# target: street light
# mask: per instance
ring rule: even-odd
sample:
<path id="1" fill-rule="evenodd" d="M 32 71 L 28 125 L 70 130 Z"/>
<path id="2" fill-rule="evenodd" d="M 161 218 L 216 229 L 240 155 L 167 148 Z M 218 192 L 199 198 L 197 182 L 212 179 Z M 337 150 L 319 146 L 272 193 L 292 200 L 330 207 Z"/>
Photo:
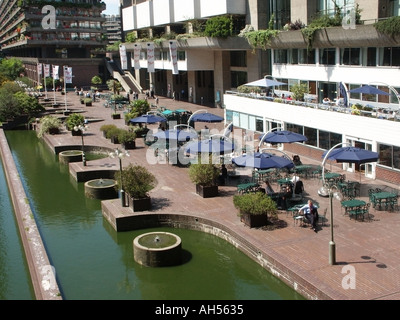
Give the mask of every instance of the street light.
<path id="1" fill-rule="evenodd" d="M 81 131 L 82 149 L 82 158 L 83 166 L 86 166 L 86 161 L 84 149 L 84 130 L 85 132 L 88 128 L 88 126 L 86 125 L 79 125 L 74 127 L 74 131 Z"/>
<path id="2" fill-rule="evenodd" d="M 120 174 L 120 189 L 121 201 L 122 207 L 125 207 L 126 206 L 125 199 L 125 192 L 123 189 L 123 183 L 122 164 L 122 159 L 126 157 L 127 155 L 129 158 L 130 154 L 124 149 L 121 150 L 117 149 L 113 152 L 110 152 L 109 154 L 110 158 L 114 158 L 118 157 L 119 158 Z"/>
<path id="3" fill-rule="evenodd" d="M 337 146 L 342 145 L 348 143 L 339 143 L 331 148 L 326 154 L 323 160 L 321 165 L 322 169 L 322 187 L 318 191 L 319 195 L 324 196 L 329 196 L 330 200 L 330 233 L 331 235 L 329 245 L 329 265 L 336 265 L 336 248 L 334 240 L 333 225 L 333 197 L 339 201 L 342 201 L 343 197 L 339 189 L 335 184 L 331 183 L 326 183 L 325 178 L 325 163 L 328 158 L 330 154 Z"/>

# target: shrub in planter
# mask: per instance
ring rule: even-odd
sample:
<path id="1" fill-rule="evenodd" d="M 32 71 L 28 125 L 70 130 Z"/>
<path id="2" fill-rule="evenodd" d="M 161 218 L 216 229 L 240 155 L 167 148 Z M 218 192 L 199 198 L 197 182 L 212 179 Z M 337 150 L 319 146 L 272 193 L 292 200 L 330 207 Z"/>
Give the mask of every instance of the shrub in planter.
<path id="1" fill-rule="evenodd" d="M 149 210 L 151 207 L 151 202 L 150 197 L 148 193 L 156 186 L 157 182 L 156 177 L 143 166 L 130 164 L 130 165 L 122 170 L 123 186 L 122 186 L 127 195 L 129 206 L 132 207 L 133 211 L 140 211 Z M 115 180 L 118 181 L 118 188 L 121 188 L 120 184 L 121 180 L 120 172 L 116 172 L 115 176 Z M 135 206 L 138 202 L 140 205 Z"/>
<path id="2" fill-rule="evenodd" d="M 103 135 L 106 139 L 107 137 L 107 133 L 109 130 L 117 128 L 117 126 L 113 124 L 105 124 L 100 127 L 100 131 L 104 132 L 103 133 Z"/>
<path id="3" fill-rule="evenodd" d="M 276 204 L 268 195 L 262 192 L 258 192 L 254 193 L 248 193 L 234 196 L 233 201 L 235 208 L 238 209 L 238 214 L 243 222 L 250 227 L 257 227 L 265 225 L 268 223 L 268 214 L 276 214 L 277 209 Z"/>
<path id="4" fill-rule="evenodd" d="M 92 102 L 93 102 L 92 98 L 84 98 L 84 104 L 87 106 L 92 106 Z"/>
<path id="5" fill-rule="evenodd" d="M 119 138 L 120 133 L 125 129 L 123 129 L 117 127 L 113 128 L 112 128 L 109 130 L 107 132 L 106 138 L 111 139 L 111 142 L 116 144 L 120 143 L 118 138 Z"/>
<path id="6" fill-rule="evenodd" d="M 51 115 L 43 116 L 40 120 L 40 127 L 38 132 L 38 136 L 39 138 L 43 137 L 44 134 L 47 133 L 53 134 L 58 133 L 62 125 L 62 123 L 60 119 L 56 117 Z"/>
<path id="7" fill-rule="evenodd" d="M 85 119 L 83 115 L 81 114 L 76 113 L 72 113 L 67 117 L 66 122 L 67 129 L 70 131 L 74 131 L 74 128 L 75 126 L 84 125 Z"/>
<path id="8" fill-rule="evenodd" d="M 126 130 L 122 129 L 119 133 L 118 137 L 119 143 L 121 143 L 123 145 L 125 149 L 133 149 L 135 148 L 135 144 L 136 134 L 134 131 L 130 130 Z"/>
<path id="9" fill-rule="evenodd" d="M 210 160 L 210 163 L 203 163 L 191 164 L 189 168 L 189 177 L 192 182 L 196 185 L 196 193 L 200 195 L 204 198 L 213 197 L 218 195 L 218 186 L 216 182 L 219 175 L 220 171 Z"/>

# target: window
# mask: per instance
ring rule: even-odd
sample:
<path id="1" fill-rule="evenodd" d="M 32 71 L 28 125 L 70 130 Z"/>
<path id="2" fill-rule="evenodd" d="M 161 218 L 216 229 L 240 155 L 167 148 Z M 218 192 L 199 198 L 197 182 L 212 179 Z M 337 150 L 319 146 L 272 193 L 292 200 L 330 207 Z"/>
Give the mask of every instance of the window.
<path id="1" fill-rule="evenodd" d="M 186 52 L 184 51 L 178 51 L 177 53 L 177 57 L 178 61 L 185 61 L 186 59 Z"/>
<path id="2" fill-rule="evenodd" d="M 255 124 L 256 128 L 255 128 L 257 132 L 263 132 L 263 119 L 261 118 L 256 118 L 255 122 L 256 122 Z"/>
<path id="3" fill-rule="evenodd" d="M 310 51 L 306 49 L 301 49 L 298 51 L 299 55 L 299 63 L 302 64 L 314 64 L 316 63 L 315 56 L 315 49 L 310 50 Z"/>
<path id="4" fill-rule="evenodd" d="M 381 144 L 379 146 L 378 154 L 379 152 L 379 157 L 378 164 L 389 167 L 393 169 L 400 169 L 400 147 L 393 146 Z"/>
<path id="5" fill-rule="evenodd" d="M 246 67 L 247 65 L 247 55 L 246 51 L 230 51 L 230 62 L 232 67 Z"/>
<path id="6" fill-rule="evenodd" d="M 360 52 L 361 52 L 360 48 L 345 48 L 341 49 L 341 64 L 344 65 L 360 65 Z"/>
<path id="7" fill-rule="evenodd" d="M 370 48 L 366 48 L 366 62 L 367 66 L 376 66 L 377 64 L 377 56 L 376 58 L 377 51 L 375 47 L 368 47 Z"/>
<path id="8" fill-rule="evenodd" d="M 290 14 L 291 8 L 291 1 L 289 0 L 274 0 L 270 1 L 270 8 L 269 13 L 274 14 L 275 20 L 274 28 L 277 29 L 282 29 L 285 24 L 291 20 Z"/>
<path id="9" fill-rule="evenodd" d="M 342 136 L 343 135 L 330 132 L 320 130 L 319 133 L 319 148 L 329 150 L 334 146 L 342 142 Z"/>
<path id="10" fill-rule="evenodd" d="M 318 130 L 313 128 L 305 127 L 304 128 L 304 135 L 309 139 L 304 143 L 311 146 L 319 147 L 318 146 L 318 139 L 317 141 L 318 135 Z"/>
<path id="11" fill-rule="evenodd" d="M 277 49 L 279 50 L 274 50 L 274 63 L 277 64 L 287 64 L 288 60 L 287 54 L 288 56 L 288 50 L 282 49 Z"/>
<path id="12" fill-rule="evenodd" d="M 289 63 L 292 64 L 298 64 L 299 62 L 299 55 L 298 51 L 300 50 L 296 49 L 291 49 L 289 52 Z"/>
<path id="13" fill-rule="evenodd" d="M 336 63 L 336 49 L 334 48 L 323 48 L 325 49 L 320 49 L 320 64 L 327 65 L 335 65 Z"/>
<path id="14" fill-rule="evenodd" d="M 231 71 L 231 88 L 237 88 L 237 87 L 246 83 L 247 83 L 247 72 L 241 71 Z"/>
<path id="15" fill-rule="evenodd" d="M 400 66 L 400 56 L 399 58 L 400 51 L 400 47 L 385 47 L 383 48 L 379 48 L 379 65 L 382 66 Z"/>

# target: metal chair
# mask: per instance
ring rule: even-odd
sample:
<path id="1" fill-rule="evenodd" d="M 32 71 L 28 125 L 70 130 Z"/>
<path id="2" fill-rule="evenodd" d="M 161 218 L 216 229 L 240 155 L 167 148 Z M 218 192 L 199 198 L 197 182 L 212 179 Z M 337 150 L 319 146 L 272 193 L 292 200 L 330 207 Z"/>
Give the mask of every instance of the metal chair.
<path id="1" fill-rule="evenodd" d="M 323 214 L 319 214 L 318 218 L 318 222 L 321 226 L 325 226 L 326 216 L 327 212 L 327 208 L 325 208 L 323 212 Z"/>

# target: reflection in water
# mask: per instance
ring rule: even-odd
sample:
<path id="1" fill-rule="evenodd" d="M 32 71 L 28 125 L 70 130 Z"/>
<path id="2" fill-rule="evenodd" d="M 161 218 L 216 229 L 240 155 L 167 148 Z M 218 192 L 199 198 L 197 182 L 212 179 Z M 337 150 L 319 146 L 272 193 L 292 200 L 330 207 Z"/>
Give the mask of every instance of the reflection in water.
<path id="1" fill-rule="evenodd" d="M 167 300 L 192 299 L 233 299 L 304 299 L 299 295 L 233 246 L 221 239 L 211 235 L 196 231 L 167 228 L 158 228 L 117 233 L 102 216 L 100 200 L 86 198 L 84 192 L 84 183 L 71 183 L 69 172 L 61 170 L 57 159 L 33 131 L 8 131 L 6 135 L 10 145 L 28 197 L 51 262 L 55 269 L 58 282 L 64 299 L 158 299 Z M 154 268 L 142 266 L 135 262 L 133 255 L 133 240 L 137 235 L 152 232 L 172 232 L 182 238 L 182 248 L 186 256 L 184 264 L 172 267 Z M 9 278 L 10 273 L 6 271 Z"/>

